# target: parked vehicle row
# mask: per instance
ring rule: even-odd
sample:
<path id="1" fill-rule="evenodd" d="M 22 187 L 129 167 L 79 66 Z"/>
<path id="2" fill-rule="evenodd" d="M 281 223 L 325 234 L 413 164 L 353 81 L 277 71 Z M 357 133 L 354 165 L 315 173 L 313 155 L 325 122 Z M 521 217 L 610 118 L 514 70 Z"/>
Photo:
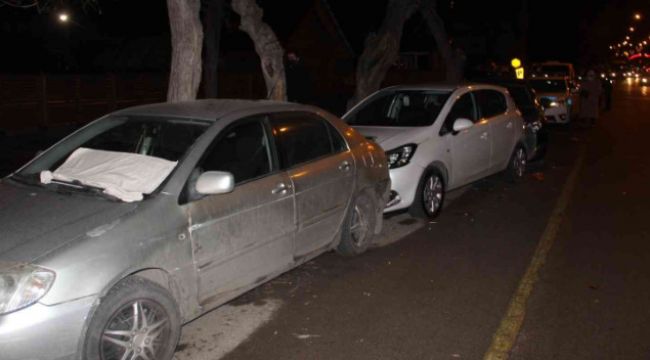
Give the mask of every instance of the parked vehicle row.
<path id="1" fill-rule="evenodd" d="M 333 249 L 346 256 L 362 254 L 381 230 L 384 212 L 407 209 L 417 216 L 434 219 L 441 211 L 446 192 L 503 170 L 514 180 L 523 178 L 527 162 L 544 151 L 538 120 L 525 105 L 515 85 L 510 91 L 502 86 L 470 84 L 457 86 L 402 86 L 383 89 L 358 104 L 341 119 L 315 107 L 267 101 L 212 100 L 140 106 L 112 113 L 84 127 L 42 153 L 12 175 L 0 181 L 0 290 L 0 349 L 3 359 L 145 359 L 170 360 L 178 341 L 181 325 L 290 269 Z"/>

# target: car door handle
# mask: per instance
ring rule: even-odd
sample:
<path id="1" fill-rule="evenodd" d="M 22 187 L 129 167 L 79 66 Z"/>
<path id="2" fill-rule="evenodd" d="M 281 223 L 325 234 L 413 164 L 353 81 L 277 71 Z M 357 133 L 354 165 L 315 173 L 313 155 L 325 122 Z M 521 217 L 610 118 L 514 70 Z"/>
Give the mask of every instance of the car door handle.
<path id="1" fill-rule="evenodd" d="M 487 132 L 483 132 L 480 136 L 481 139 L 487 139 L 488 135 L 488 133 Z"/>
<path id="2" fill-rule="evenodd" d="M 284 183 L 279 183 L 275 188 L 271 190 L 271 193 L 275 195 L 283 195 L 287 193 L 291 188 L 291 186 Z"/>
<path id="3" fill-rule="evenodd" d="M 342 171 L 346 172 L 350 170 L 350 163 L 346 160 L 341 163 L 338 168 L 341 172 Z"/>

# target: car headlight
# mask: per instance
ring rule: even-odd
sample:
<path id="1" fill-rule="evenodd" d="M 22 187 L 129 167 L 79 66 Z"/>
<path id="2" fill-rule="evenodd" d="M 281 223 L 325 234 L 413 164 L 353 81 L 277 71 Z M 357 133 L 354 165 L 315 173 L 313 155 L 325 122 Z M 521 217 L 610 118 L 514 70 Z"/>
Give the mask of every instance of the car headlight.
<path id="1" fill-rule="evenodd" d="M 416 149 L 417 145 L 413 144 L 407 144 L 395 149 L 385 152 L 388 160 L 389 169 L 398 168 L 407 165 L 412 157 Z"/>
<path id="2" fill-rule="evenodd" d="M 55 278 L 55 273 L 49 270 L 28 264 L 2 264 L 0 267 L 0 315 L 19 310 L 34 304 L 42 298 L 50 290 Z"/>

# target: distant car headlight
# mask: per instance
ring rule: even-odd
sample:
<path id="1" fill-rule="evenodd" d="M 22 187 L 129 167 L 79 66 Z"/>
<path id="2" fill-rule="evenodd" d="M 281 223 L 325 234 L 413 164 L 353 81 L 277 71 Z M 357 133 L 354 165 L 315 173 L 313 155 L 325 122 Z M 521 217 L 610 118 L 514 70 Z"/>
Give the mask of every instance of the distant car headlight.
<path id="1" fill-rule="evenodd" d="M 386 152 L 387 157 L 389 166 L 390 169 L 397 168 L 407 165 L 412 157 L 418 145 L 412 144 L 407 144 L 395 149 Z"/>
<path id="2" fill-rule="evenodd" d="M 1 265 L 0 276 L 0 315 L 16 311 L 32 305 L 41 299 L 50 290 L 55 278 L 55 273 L 49 270 L 28 264 L 5 264 Z"/>

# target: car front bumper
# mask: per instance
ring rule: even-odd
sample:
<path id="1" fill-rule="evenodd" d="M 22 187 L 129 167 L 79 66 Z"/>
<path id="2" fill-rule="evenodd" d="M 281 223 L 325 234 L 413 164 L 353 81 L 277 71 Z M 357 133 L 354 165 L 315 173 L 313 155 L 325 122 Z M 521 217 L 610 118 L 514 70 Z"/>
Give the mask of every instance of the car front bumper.
<path id="1" fill-rule="evenodd" d="M 52 306 L 48 306 L 38 303 L 24 309 L 8 314 L 0 316 L 0 357 L 4 360 L 77 360 L 80 341 L 87 317 L 95 300 L 94 296 L 80 299 Z"/>
<path id="2" fill-rule="evenodd" d="M 399 168 L 390 170 L 391 186 L 391 200 L 386 208 L 385 207 L 384 213 L 392 212 L 410 207 L 414 200 L 418 185 L 424 169 L 413 162 L 407 165 Z"/>

